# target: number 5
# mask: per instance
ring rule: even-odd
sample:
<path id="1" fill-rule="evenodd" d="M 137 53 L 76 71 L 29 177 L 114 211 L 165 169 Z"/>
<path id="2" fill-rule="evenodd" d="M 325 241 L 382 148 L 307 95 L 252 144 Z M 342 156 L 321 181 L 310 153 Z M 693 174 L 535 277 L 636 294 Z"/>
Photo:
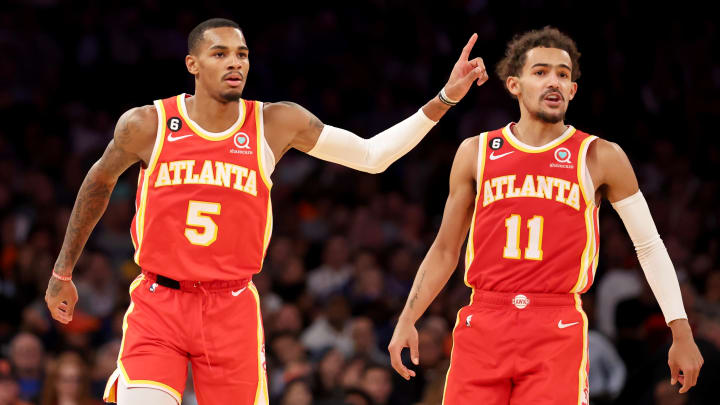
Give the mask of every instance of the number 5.
<path id="1" fill-rule="evenodd" d="M 218 215 L 221 211 L 221 206 L 219 203 L 196 201 L 189 201 L 186 224 L 195 227 L 203 228 L 202 232 L 198 232 L 195 228 L 186 228 L 184 233 L 187 239 L 193 244 L 203 246 L 208 246 L 216 240 L 218 231 L 217 224 L 208 215 Z"/>

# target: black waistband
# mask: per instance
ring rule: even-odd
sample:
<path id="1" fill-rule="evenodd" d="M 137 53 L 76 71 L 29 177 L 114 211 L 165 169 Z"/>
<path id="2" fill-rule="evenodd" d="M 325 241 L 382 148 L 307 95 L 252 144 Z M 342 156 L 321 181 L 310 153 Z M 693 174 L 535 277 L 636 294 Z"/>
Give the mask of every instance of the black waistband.
<path id="1" fill-rule="evenodd" d="M 173 289 L 179 290 L 180 289 L 180 285 L 179 281 L 160 275 L 156 275 L 156 279 L 155 281 L 158 285 Z"/>

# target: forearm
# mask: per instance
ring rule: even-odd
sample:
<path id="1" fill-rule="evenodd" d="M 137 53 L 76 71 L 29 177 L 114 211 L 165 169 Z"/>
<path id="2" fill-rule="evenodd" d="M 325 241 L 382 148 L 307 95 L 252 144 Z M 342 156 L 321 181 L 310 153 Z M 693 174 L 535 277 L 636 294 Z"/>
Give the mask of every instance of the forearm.
<path id="1" fill-rule="evenodd" d="M 675 320 L 687 318 L 684 308 L 678 280 L 672 263 L 666 248 L 660 238 L 643 195 L 639 192 L 612 204 L 621 218 L 635 246 L 639 261 L 648 282 L 659 304 L 668 324 Z"/>
<path id="2" fill-rule="evenodd" d="M 383 171 L 393 163 L 415 147 L 435 125 L 436 121 L 430 119 L 422 109 L 404 120 L 381 132 L 368 139 L 361 138 L 349 131 L 328 125 L 324 126 L 313 148 L 308 151 L 309 155 L 361 171 L 372 173 L 378 173 Z M 437 107 L 429 107 L 432 113 Z"/>
<path id="3" fill-rule="evenodd" d="M 458 254 L 454 254 L 437 248 L 433 245 L 421 264 L 415 278 L 410 292 L 404 308 L 400 316 L 399 321 L 414 324 L 423 314 L 448 281 L 458 262 Z"/>
<path id="4" fill-rule="evenodd" d="M 422 107 L 422 111 L 424 112 L 427 117 L 436 122 L 440 120 L 451 107 L 450 105 L 441 102 L 438 96 L 435 96 Z"/>
<path id="5" fill-rule="evenodd" d="M 106 209 L 111 194 L 117 179 L 107 179 L 100 175 L 97 162 L 90 170 L 84 180 L 78 193 L 69 221 L 62 247 L 55 264 L 55 271 L 59 274 L 65 276 L 71 275 L 74 267 L 92 231 Z"/>

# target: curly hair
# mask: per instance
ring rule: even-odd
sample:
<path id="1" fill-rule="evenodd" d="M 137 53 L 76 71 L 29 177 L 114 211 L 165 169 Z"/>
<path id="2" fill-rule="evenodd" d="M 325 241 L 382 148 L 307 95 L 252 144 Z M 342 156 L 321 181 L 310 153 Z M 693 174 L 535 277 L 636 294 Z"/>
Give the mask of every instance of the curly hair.
<path id="1" fill-rule="evenodd" d="M 572 64 L 571 79 L 574 83 L 580 76 L 579 59 L 581 55 L 577 48 L 576 44 L 571 38 L 554 27 L 547 26 L 540 30 L 534 30 L 521 34 L 516 35 L 508 44 L 504 58 L 496 65 L 496 73 L 504 84 L 509 76 L 519 76 L 522 69 L 526 61 L 526 56 L 528 51 L 534 48 L 540 47 L 561 49 L 565 51 L 569 54 Z"/>

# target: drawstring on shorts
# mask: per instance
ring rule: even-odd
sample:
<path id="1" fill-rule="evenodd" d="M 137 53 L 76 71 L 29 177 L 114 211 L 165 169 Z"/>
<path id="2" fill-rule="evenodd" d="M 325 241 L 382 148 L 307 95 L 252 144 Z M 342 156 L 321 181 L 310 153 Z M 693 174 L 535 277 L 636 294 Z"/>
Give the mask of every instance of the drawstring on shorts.
<path id="1" fill-rule="evenodd" d="M 207 305 L 207 301 L 209 298 L 209 294 L 207 290 L 203 286 L 201 282 L 197 282 L 193 285 L 198 288 L 202 291 L 203 295 L 200 316 L 200 327 L 203 349 L 207 364 L 210 371 L 212 371 L 212 368 L 209 356 L 209 351 L 207 345 L 207 340 L 205 335 L 205 331 L 203 319 L 204 315 Z"/>

